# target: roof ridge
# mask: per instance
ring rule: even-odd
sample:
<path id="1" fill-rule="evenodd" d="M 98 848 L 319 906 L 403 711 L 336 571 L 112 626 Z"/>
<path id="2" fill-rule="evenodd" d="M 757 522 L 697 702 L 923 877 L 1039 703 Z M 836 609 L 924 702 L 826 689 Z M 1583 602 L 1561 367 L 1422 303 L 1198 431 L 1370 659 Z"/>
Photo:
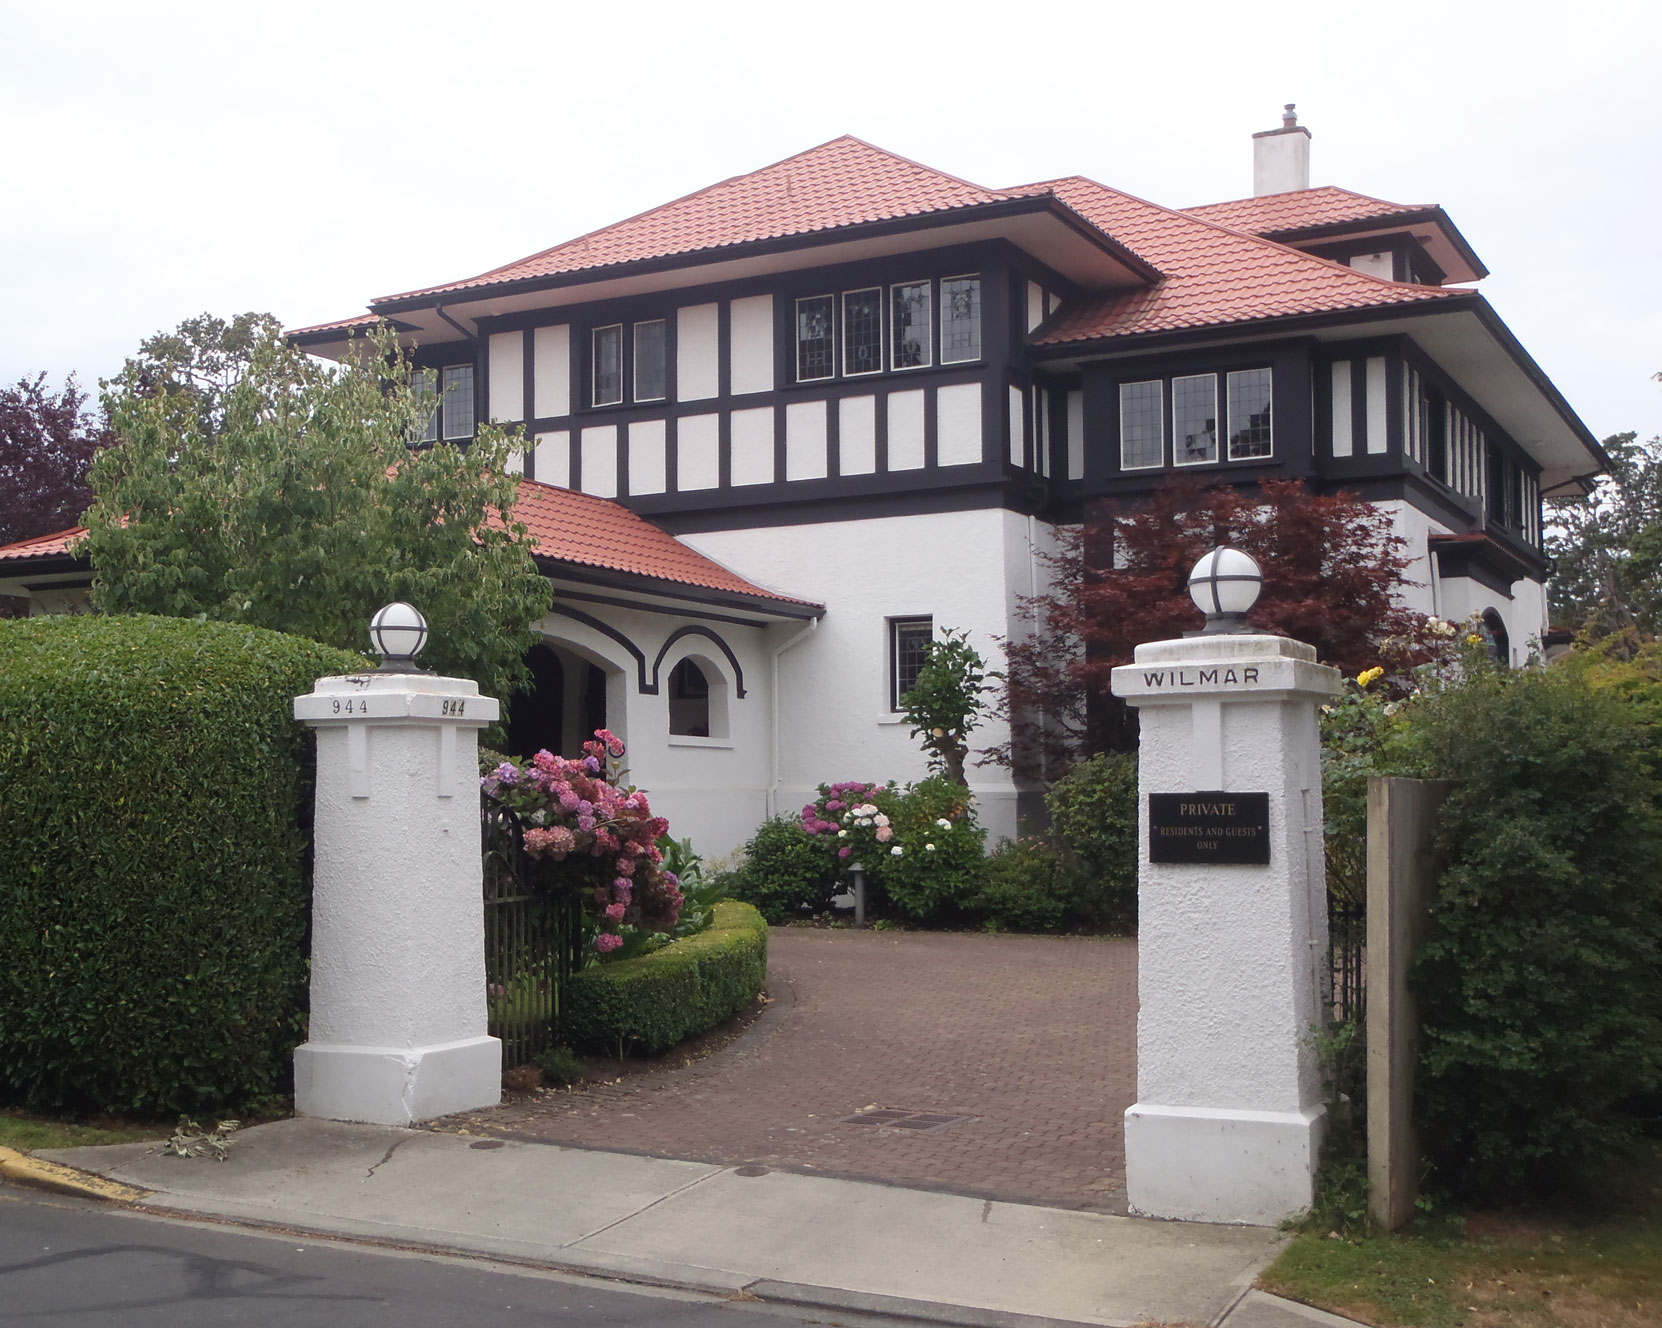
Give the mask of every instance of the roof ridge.
<path id="1" fill-rule="evenodd" d="M 658 213 L 788 165 L 793 162 L 841 144 L 856 144 L 865 149 L 929 174 L 987 195 L 991 202 L 1003 197 L 999 191 L 937 169 L 847 133 L 750 170 L 734 174 L 704 186 L 463 279 L 434 286 L 423 286 L 371 299 L 370 306 L 419 295 L 482 283 L 493 277 L 545 257 L 557 251 L 570 248 Z"/>
<path id="2" fill-rule="evenodd" d="M 1404 210 L 1422 210 L 1435 204 L 1406 204 L 1332 184 L 1324 184 L 1297 190 L 1284 190 L 1269 194 L 1237 197 L 1178 209 L 1187 213 L 1225 207 L 1262 202 L 1318 193 L 1339 193 L 1348 197 Z"/>

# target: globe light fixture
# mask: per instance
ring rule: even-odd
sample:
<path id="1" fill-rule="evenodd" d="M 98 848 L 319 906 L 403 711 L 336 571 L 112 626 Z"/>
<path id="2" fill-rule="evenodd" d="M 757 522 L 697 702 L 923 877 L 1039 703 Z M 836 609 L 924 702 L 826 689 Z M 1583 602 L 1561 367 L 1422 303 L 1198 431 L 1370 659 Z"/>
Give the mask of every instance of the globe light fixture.
<path id="1" fill-rule="evenodd" d="M 370 624 L 370 638 L 375 651 L 383 657 L 380 670 L 386 672 L 424 672 L 414 664 L 414 658 L 423 649 L 428 637 L 428 625 L 423 615 L 411 605 L 401 602 L 394 602 L 383 607 L 375 613 Z"/>
<path id="2" fill-rule="evenodd" d="M 1192 600 L 1208 619 L 1200 634 L 1217 634 L 1249 631 L 1243 617 L 1258 599 L 1262 583 L 1262 572 L 1256 561 L 1244 552 L 1228 547 L 1221 547 L 1204 554 L 1190 573 L 1188 584 Z"/>

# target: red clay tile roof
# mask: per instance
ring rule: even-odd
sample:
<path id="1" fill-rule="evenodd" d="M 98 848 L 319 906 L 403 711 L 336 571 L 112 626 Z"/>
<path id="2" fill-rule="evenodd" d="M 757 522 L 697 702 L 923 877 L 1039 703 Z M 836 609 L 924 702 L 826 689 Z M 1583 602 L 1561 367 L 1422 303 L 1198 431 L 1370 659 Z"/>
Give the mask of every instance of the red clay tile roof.
<path id="1" fill-rule="evenodd" d="M 1333 186 L 1321 187 L 1182 209 L 1187 215 L 1258 235 L 1271 235 L 1318 226 L 1385 218 L 1398 214 L 1431 211 L 1430 206 L 1410 206 L 1382 200 Z"/>
<path id="2" fill-rule="evenodd" d="M 561 562 L 626 573 L 684 585 L 816 608 L 821 605 L 761 588 L 696 551 L 657 526 L 614 501 L 522 478 L 514 515 L 528 527 L 539 555 Z"/>
<path id="3" fill-rule="evenodd" d="M 521 478 L 514 515 L 527 526 L 538 555 L 563 563 L 625 573 L 680 585 L 820 609 L 824 606 L 759 587 L 696 551 L 657 526 L 614 501 Z M 86 528 L 77 527 L 0 548 L 0 563 L 66 555 L 71 542 L 86 534 Z"/>
<path id="4" fill-rule="evenodd" d="M 60 531 L 35 537 L 0 548 L 0 561 L 29 559 L 64 555 L 68 553 L 70 543 L 87 533 L 84 527 L 75 527 Z"/>
<path id="5" fill-rule="evenodd" d="M 286 337 L 310 333 L 339 330 L 372 325 L 379 321 L 380 315 L 370 313 L 319 324 L 283 330 Z"/>
<path id="6" fill-rule="evenodd" d="M 1087 299 L 1063 311 L 1057 322 L 1034 339 L 1034 345 L 1050 345 L 1251 322 L 1264 319 L 1373 308 L 1470 296 L 1469 292 L 1387 281 L 1265 239 L 1155 205 L 1078 176 L 1024 187 L 1035 192 L 1049 191 L 1157 268 L 1163 277 L 1150 287 Z"/>
<path id="7" fill-rule="evenodd" d="M 646 260 L 1000 201 L 1009 195 L 980 187 L 845 135 L 759 170 L 731 178 L 645 212 L 467 280 L 381 297 L 375 303 Z"/>

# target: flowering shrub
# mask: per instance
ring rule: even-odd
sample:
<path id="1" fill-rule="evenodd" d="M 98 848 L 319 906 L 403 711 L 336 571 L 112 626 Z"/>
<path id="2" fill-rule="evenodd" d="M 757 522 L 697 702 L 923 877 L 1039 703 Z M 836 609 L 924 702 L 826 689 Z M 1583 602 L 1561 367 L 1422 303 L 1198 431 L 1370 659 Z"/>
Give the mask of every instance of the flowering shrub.
<path id="1" fill-rule="evenodd" d="M 603 960 L 629 957 L 661 945 L 677 922 L 684 901 L 676 875 L 665 868 L 657 840 L 669 829 L 667 820 L 652 815 L 645 793 L 623 784 L 623 742 L 603 728 L 584 746 L 581 759 L 567 759 L 543 750 L 522 766 L 506 760 L 480 781 L 487 793 L 519 815 L 524 826 L 524 849 L 533 860 L 546 865 L 539 874 L 547 888 L 578 891 L 583 902 L 585 940 Z"/>
<path id="2" fill-rule="evenodd" d="M 819 785 L 819 798 L 802 808 L 803 831 L 822 845 L 833 872 L 842 878 L 855 863 L 864 867 L 870 880 L 902 911 L 921 921 L 963 903 L 977 886 L 985 838 L 969 809 L 967 789 L 949 779 L 934 776 L 902 791 L 893 786 L 857 781 Z"/>

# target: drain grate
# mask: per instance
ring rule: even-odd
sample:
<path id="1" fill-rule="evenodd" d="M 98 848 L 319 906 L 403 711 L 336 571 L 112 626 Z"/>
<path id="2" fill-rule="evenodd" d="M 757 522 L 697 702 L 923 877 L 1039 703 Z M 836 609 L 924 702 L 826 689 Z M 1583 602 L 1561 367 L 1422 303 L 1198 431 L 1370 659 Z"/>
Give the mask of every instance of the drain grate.
<path id="1" fill-rule="evenodd" d="M 972 1119 L 969 1115 L 927 1112 L 901 1108 L 871 1108 L 842 1119 L 839 1123 L 900 1129 L 921 1133 L 937 1132 Z"/>

